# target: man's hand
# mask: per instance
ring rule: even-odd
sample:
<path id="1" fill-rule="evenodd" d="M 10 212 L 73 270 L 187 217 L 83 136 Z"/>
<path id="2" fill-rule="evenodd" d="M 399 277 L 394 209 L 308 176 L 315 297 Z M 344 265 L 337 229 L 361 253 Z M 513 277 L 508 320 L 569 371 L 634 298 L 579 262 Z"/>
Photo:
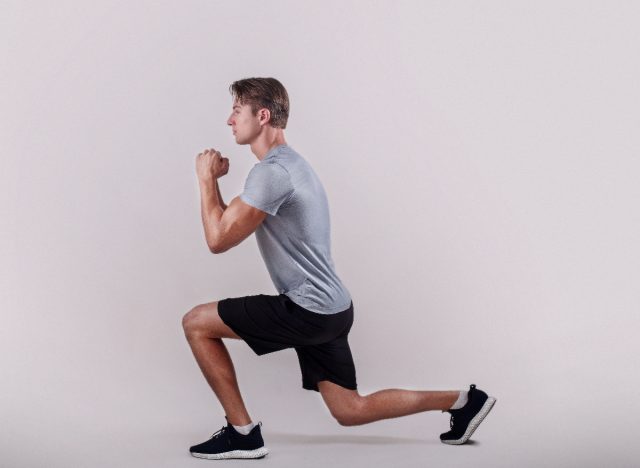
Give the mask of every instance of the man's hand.
<path id="1" fill-rule="evenodd" d="M 206 149 L 203 153 L 199 153 L 196 159 L 196 170 L 199 180 L 205 182 L 210 182 L 227 174 L 229 169 L 229 159 L 221 157 L 221 153 L 212 149 Z"/>

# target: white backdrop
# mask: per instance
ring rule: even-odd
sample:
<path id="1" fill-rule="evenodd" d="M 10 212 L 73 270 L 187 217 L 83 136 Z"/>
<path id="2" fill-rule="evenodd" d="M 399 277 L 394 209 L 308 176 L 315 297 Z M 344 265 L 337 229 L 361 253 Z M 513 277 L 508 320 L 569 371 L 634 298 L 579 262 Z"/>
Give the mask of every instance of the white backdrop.
<path id="1" fill-rule="evenodd" d="M 299 457 L 351 466 L 382 443 L 389 463 L 409 447 L 449 466 L 493 466 L 630 466 L 640 455 L 631 433 L 640 407 L 636 368 L 640 260 L 639 163 L 638 2 L 486 2 L 258 1 L 0 2 L 1 211 L 0 274 L 1 466 L 117 466 L 132 466 L 192 463 L 186 450 L 224 424 L 223 411 L 200 372 L 182 333 L 181 317 L 196 304 L 248 294 L 276 294 L 252 236 L 230 252 L 214 256 L 207 250 L 201 220 L 194 156 L 211 146 L 230 158 L 230 173 L 219 181 L 225 202 L 240 194 L 249 169 L 258 161 L 247 146 L 236 146 L 226 122 L 232 105 L 228 87 L 234 80 L 254 76 L 277 77 L 287 89 L 292 103 L 286 141 L 309 161 L 322 180 L 330 200 L 333 256 L 337 271 L 353 296 L 355 320 L 350 337 L 361 394 L 386 388 L 465 389 L 473 382 L 499 400 L 468 449 L 443 446 L 437 436 L 448 428 L 448 414 L 432 412 L 355 427 L 339 427 L 316 392 L 304 391 L 294 350 L 258 357 L 241 341 L 227 341 L 250 414 L 262 423 L 266 442 L 301 440 Z M 357 447 L 335 461 L 328 447 L 345 439 Z M 139 444 L 158 448 L 141 457 Z M 424 466 L 418 459 L 404 458 L 407 465 Z M 425 446 L 406 441 L 423 438 Z"/>

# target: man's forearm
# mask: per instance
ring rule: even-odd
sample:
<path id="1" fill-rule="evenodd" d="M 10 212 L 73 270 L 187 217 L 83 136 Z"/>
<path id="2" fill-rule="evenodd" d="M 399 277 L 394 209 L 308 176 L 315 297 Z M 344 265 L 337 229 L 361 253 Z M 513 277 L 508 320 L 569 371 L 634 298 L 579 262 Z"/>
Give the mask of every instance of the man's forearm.
<path id="1" fill-rule="evenodd" d="M 219 232 L 222 215 L 226 207 L 222 201 L 217 181 L 215 178 L 212 182 L 206 182 L 200 181 L 201 201 L 201 213 L 207 244 L 210 250 L 213 250 L 219 237 Z"/>
<path id="2" fill-rule="evenodd" d="M 218 180 L 216 179 L 215 178 L 215 183 L 218 199 L 223 210 L 226 210 L 227 206 L 224 202 L 219 188 Z"/>

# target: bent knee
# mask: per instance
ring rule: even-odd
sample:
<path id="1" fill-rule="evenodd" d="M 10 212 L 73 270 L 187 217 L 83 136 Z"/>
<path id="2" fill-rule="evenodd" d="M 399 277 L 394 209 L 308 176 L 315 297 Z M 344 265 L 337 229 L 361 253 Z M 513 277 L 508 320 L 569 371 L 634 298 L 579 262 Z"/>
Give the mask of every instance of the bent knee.
<path id="1" fill-rule="evenodd" d="M 346 406 L 339 408 L 335 408 L 330 410 L 332 415 L 341 426 L 355 426 L 361 424 L 363 412 L 362 408 L 363 402 L 361 401 L 357 401 Z"/>
<path id="2" fill-rule="evenodd" d="M 350 426 L 355 426 L 360 424 L 360 419 L 359 415 L 351 413 L 341 413 L 339 414 L 335 414 L 333 415 L 339 425 L 347 427 Z"/>
<path id="3" fill-rule="evenodd" d="M 197 333 L 202 330 L 205 324 L 204 310 L 203 310 L 201 304 L 193 308 L 183 316 L 182 321 L 182 326 L 186 336 L 188 337 Z"/>
<path id="4" fill-rule="evenodd" d="M 188 327 L 190 327 L 194 320 L 196 313 L 196 307 L 195 307 L 189 311 L 185 314 L 183 315 L 182 320 L 182 326 L 185 331 L 186 331 Z"/>

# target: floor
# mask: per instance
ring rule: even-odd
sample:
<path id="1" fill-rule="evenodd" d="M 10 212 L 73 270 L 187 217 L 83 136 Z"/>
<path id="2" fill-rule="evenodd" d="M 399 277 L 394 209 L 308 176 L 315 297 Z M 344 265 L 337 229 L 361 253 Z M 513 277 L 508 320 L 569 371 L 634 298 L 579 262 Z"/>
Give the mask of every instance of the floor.
<path id="1" fill-rule="evenodd" d="M 468 444 L 460 446 L 450 446 L 441 443 L 431 424 L 424 424 L 429 430 L 422 434 L 397 436 L 384 433 L 386 423 L 381 423 L 381 435 L 350 434 L 358 429 L 337 426 L 334 434 L 298 434 L 268 430 L 263 423 L 263 435 L 270 452 L 265 458 L 258 460 L 209 461 L 191 457 L 188 452 L 189 446 L 207 439 L 218 427 L 205 434 L 200 430 L 178 427 L 143 430 L 139 427 L 114 429 L 79 427 L 73 430 L 58 431 L 47 429 L 27 435 L 13 433 L 15 440 L 4 440 L 1 466 L 9 468 L 36 467 L 148 468 L 202 466 L 218 463 L 227 463 L 234 467 L 257 466 L 325 468 L 337 466 L 354 467 L 390 466 L 399 467 L 515 467 L 592 467 L 605 466 L 626 467 L 637 466 L 638 449 L 622 443 L 614 444 L 596 436 L 592 441 L 568 433 L 565 437 L 558 437 L 554 427 L 563 431 L 562 425 L 545 424 L 540 418 L 533 417 L 521 426 L 514 424 L 506 427 L 504 413 L 500 413 L 499 401 L 492 412 L 478 429 Z"/>

